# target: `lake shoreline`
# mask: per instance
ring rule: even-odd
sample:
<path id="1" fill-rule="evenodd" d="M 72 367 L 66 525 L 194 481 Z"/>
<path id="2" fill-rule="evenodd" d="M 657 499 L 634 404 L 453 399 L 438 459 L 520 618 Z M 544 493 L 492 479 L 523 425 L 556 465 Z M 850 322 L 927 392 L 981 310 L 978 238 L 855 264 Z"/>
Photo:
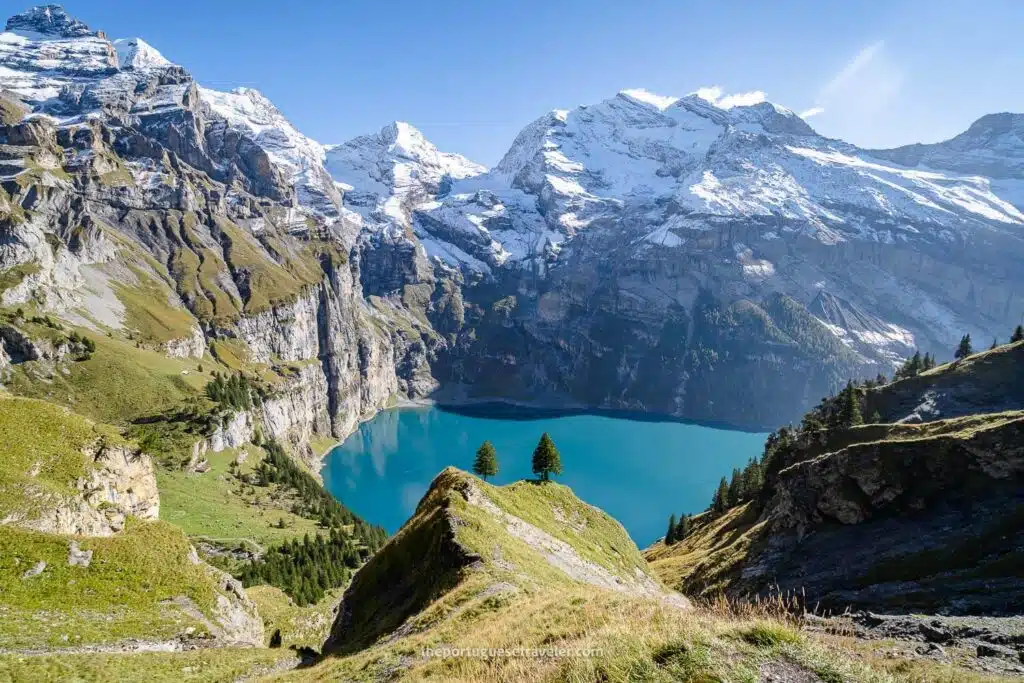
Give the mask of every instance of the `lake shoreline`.
<path id="1" fill-rule="evenodd" d="M 423 408 L 436 408 L 447 412 L 474 417 L 521 420 L 526 421 L 542 419 L 588 415 L 645 422 L 670 422 L 753 434 L 770 433 L 775 427 L 757 427 L 743 426 L 721 421 L 691 419 L 665 413 L 636 410 L 591 407 L 584 404 L 569 404 L 558 406 L 545 402 L 498 398 L 429 398 L 415 399 L 399 398 L 395 405 L 384 410 Z"/>

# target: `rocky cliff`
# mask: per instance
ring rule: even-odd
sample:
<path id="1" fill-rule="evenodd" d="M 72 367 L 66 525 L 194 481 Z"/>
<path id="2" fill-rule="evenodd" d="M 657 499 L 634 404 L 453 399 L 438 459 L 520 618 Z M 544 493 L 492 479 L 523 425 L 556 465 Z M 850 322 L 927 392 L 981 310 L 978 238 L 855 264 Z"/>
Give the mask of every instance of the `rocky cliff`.
<path id="1" fill-rule="evenodd" d="M 238 342 L 246 371 L 309 364 L 298 375 L 286 370 L 288 390 L 268 416 L 274 433 L 301 445 L 325 430 L 339 438 L 397 395 L 451 399 L 468 395 L 651 411 L 762 428 L 793 419 L 847 379 L 886 370 L 917 347 L 943 354 L 967 330 L 984 339 L 1003 332 L 1023 312 L 1018 269 L 1021 215 L 1011 186 L 1019 146 L 1014 115 L 983 119 L 962 136 L 933 149 L 869 151 L 819 136 L 795 114 L 770 102 L 731 108 L 707 93 L 674 99 L 628 90 L 598 104 L 546 114 L 521 132 L 500 164 L 490 171 L 455 154 L 441 152 L 410 124 L 398 122 L 340 145 L 323 146 L 300 133 L 264 96 L 249 88 L 224 93 L 199 86 L 187 72 L 138 38 L 112 40 L 53 5 L 13 16 L 0 41 L 5 128 L 0 132 L 0 230 L 0 306 L 29 307 L 181 357 L 201 357 L 206 348 Z M 972 167 L 968 178 L 950 158 L 1004 159 Z"/>
<path id="2" fill-rule="evenodd" d="M 674 546 L 652 548 L 647 555 L 660 576 L 695 593 L 728 589 L 734 593 L 779 591 L 804 596 L 808 605 L 839 612 L 848 607 L 903 611 L 970 613 L 1016 613 L 1024 603 L 1024 586 L 1019 579 L 1024 551 L 1024 396 L 1018 391 L 1024 359 L 1024 343 L 1008 344 L 902 380 L 854 392 L 875 423 L 774 435 L 767 466 L 765 490 L 751 501 L 717 517 L 709 512 L 699 517 L 691 536 Z"/>

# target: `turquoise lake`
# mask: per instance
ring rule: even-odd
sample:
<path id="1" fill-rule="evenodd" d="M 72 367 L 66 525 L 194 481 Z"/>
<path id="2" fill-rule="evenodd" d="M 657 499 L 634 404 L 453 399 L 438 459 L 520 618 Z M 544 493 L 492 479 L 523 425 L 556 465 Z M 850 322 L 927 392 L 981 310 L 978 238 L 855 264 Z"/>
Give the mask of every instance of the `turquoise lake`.
<path id="1" fill-rule="evenodd" d="M 410 515 L 435 475 L 449 464 L 470 471 L 477 447 L 485 440 L 491 440 L 498 453 L 500 472 L 491 483 L 504 484 L 531 476 L 531 454 L 541 434 L 547 430 L 561 453 L 564 474 L 554 479 L 572 487 L 579 497 L 618 518 L 641 548 L 663 535 L 669 514 L 696 513 L 706 508 L 719 479 L 761 453 L 766 435 L 676 422 L 590 414 L 560 416 L 509 406 L 478 406 L 459 413 L 436 407 L 394 409 L 382 412 L 328 454 L 322 473 L 327 489 L 358 515 L 394 533 Z"/>

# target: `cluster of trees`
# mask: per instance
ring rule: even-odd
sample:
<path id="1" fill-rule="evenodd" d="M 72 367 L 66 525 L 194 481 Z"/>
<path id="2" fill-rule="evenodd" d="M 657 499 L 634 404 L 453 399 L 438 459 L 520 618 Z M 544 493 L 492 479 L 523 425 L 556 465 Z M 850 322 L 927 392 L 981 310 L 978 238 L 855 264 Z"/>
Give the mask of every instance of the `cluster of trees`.
<path id="1" fill-rule="evenodd" d="M 330 495 L 313 476 L 299 467 L 276 441 L 268 441 L 262 445 L 268 454 L 255 470 L 258 485 L 267 486 L 273 483 L 292 490 L 297 496 L 292 512 L 301 516 L 318 521 L 324 528 L 331 529 L 351 526 L 351 536 L 357 539 L 372 552 L 378 549 L 387 540 L 387 533 L 380 527 L 368 524 Z"/>
<path id="2" fill-rule="evenodd" d="M 562 465 L 559 451 L 546 431 L 541 437 L 533 453 L 532 462 L 532 471 L 543 481 L 549 481 L 551 474 L 560 475 L 562 471 Z M 497 474 L 499 467 L 496 450 L 490 441 L 485 441 L 477 451 L 473 466 L 473 472 L 484 479 Z"/>
<path id="3" fill-rule="evenodd" d="M 682 515 L 677 522 L 676 517 L 673 513 L 669 519 L 668 526 L 664 541 L 666 545 L 671 545 L 686 538 L 689 535 L 692 524 L 692 518 L 688 515 Z"/>
<path id="4" fill-rule="evenodd" d="M 970 334 L 966 334 L 962 338 L 957 348 L 954 353 L 954 358 L 958 360 L 964 358 L 973 354 L 974 352 L 971 339 Z"/>
<path id="5" fill-rule="evenodd" d="M 205 386 L 205 393 L 211 401 L 226 409 L 247 410 L 253 408 L 253 388 L 248 378 L 240 373 L 232 375 L 226 377 L 218 372 L 214 372 L 214 378 Z"/>
<path id="6" fill-rule="evenodd" d="M 295 539 L 268 550 L 260 560 L 248 564 L 238 575 L 244 586 L 267 584 L 278 587 L 291 597 L 299 607 L 319 602 L 328 590 L 345 585 L 352 570 L 358 567 L 369 553 L 365 547 L 358 547 L 338 529 L 331 529 L 327 537 L 317 534 L 313 539 L 307 533 L 301 541 Z"/>
<path id="7" fill-rule="evenodd" d="M 894 378 L 898 380 L 916 376 L 921 373 L 933 369 L 937 364 L 937 360 L 929 353 L 926 352 L 923 357 L 918 349 L 911 358 L 906 360 L 896 372 Z"/>

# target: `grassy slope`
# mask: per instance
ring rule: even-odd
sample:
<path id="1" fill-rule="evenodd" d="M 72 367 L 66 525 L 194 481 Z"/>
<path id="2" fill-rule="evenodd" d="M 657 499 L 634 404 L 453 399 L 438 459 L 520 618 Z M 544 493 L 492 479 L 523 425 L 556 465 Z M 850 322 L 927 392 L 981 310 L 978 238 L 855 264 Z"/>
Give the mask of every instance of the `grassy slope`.
<path id="1" fill-rule="evenodd" d="M 399 638 L 387 638 L 348 656 L 329 656 L 314 667 L 281 675 L 283 680 L 377 680 L 381 679 L 467 681 L 757 681 L 763 665 L 785 661 L 803 670 L 816 672 L 825 681 L 863 681 L 943 680 L 944 671 L 927 664 L 921 676 L 890 675 L 884 663 L 848 654 L 849 644 L 804 633 L 797 624 L 767 610 L 737 614 L 722 606 L 685 611 L 660 601 L 581 585 L 551 566 L 533 548 L 509 535 L 503 521 L 435 484 L 415 516 L 363 571 L 385 574 L 406 561 L 400 556 L 433 547 L 429 537 L 436 532 L 430 526 L 439 511 L 447 509 L 459 520 L 454 529 L 459 543 L 479 557 L 480 564 L 462 570 L 455 585 L 439 586 L 432 600 L 401 626 Z M 623 568 L 623 558 L 612 558 L 623 532 L 613 520 L 603 521 L 603 514 L 575 499 L 565 486 L 522 483 L 500 488 L 473 481 L 493 502 L 571 543 L 582 555 L 588 544 L 607 549 L 601 566 Z M 570 651 L 561 657 L 427 657 L 423 649 L 438 647 L 528 649 L 563 648 Z M 582 510 L 587 507 L 591 525 L 581 531 L 553 515 L 554 508 Z M 448 470 L 450 488 L 468 476 Z M 421 580 L 433 569 L 420 554 Z M 623 555 L 628 566 L 639 553 L 634 547 Z M 947 680 L 971 680 L 950 675 Z"/>
<path id="2" fill-rule="evenodd" d="M 114 429 L 93 423 L 64 409 L 42 401 L 23 399 L 0 394 L 0 442 L 3 446 L 3 466 L 0 470 L 0 519 L 14 512 L 25 512 L 49 503 L 50 496 L 68 495 L 74 493 L 74 482 L 88 473 L 93 463 L 82 450 L 100 441 L 119 443 L 121 439 Z"/>
<path id="3" fill-rule="evenodd" d="M 80 549 L 94 551 L 89 567 L 68 565 L 69 538 L 5 527 L 0 530 L 0 588 L 3 598 L 0 608 L 0 648 L 66 647 L 84 644 L 116 643 L 127 638 L 168 639 L 191 625 L 203 632 L 203 625 L 177 608 L 162 602 L 184 595 L 209 616 L 217 591 L 205 568 L 188 561 L 189 541 L 173 526 L 159 522 L 130 522 L 124 532 L 109 538 L 79 538 Z M 23 578 L 24 572 L 42 560 L 47 566 L 39 576 Z"/>
<path id="4" fill-rule="evenodd" d="M 193 683 L 227 682 L 259 677 L 280 665 L 293 665 L 297 655 L 290 650 L 272 649 L 232 649 L 207 649 L 170 653 L 108 654 L 75 654 L 34 656 L 0 655 L 0 680 L 16 683 L 34 683 L 40 681 L 67 681 L 104 683 L 112 681 L 148 683 L 152 682 Z"/>
<path id="5" fill-rule="evenodd" d="M 693 517 L 692 533 L 681 542 L 666 547 L 660 540 L 644 552 L 652 572 L 665 583 L 688 595 L 699 597 L 711 597 L 718 594 L 739 577 L 748 555 L 763 542 L 763 523 L 757 523 L 757 512 L 750 503 L 730 509 L 719 518 L 712 518 L 705 514 Z"/>
<path id="6" fill-rule="evenodd" d="M 45 400 L 70 407 L 78 413 L 97 420 L 113 424 L 123 424 L 138 417 L 174 408 L 187 398 L 198 394 L 210 378 L 196 373 L 200 362 L 195 359 L 175 359 L 155 351 L 137 348 L 132 342 L 83 330 L 83 334 L 96 342 L 96 351 L 89 360 L 66 363 L 61 370 L 48 375 L 38 362 L 15 365 L 5 386 L 11 393 Z M 30 324 L 23 328 L 32 333 L 42 332 Z"/>
<path id="7" fill-rule="evenodd" d="M 305 607 L 299 607 L 281 590 L 272 586 L 254 586 L 246 589 L 246 593 L 257 606 L 265 626 L 265 632 L 268 639 L 279 629 L 281 636 L 281 648 L 304 647 L 318 651 L 326 640 L 335 617 L 334 612 L 341 598 L 341 590 L 328 591 L 327 596 L 317 604 Z"/>
<path id="8" fill-rule="evenodd" d="M 227 541 L 249 539 L 263 545 L 278 543 L 306 533 L 315 534 L 318 529 L 317 522 L 292 514 L 289 496 L 275 496 L 276 487 L 267 488 L 244 486 L 234 477 L 228 474 L 228 465 L 238 456 L 238 451 L 228 450 L 206 455 L 212 469 L 202 474 L 192 474 L 179 470 L 161 470 L 157 472 L 158 486 L 161 496 L 161 518 L 180 527 L 189 535 Z M 262 450 L 248 445 L 250 456 L 239 471 L 246 472 L 264 456 Z M 275 526 L 282 518 L 285 522 L 285 529 Z"/>

